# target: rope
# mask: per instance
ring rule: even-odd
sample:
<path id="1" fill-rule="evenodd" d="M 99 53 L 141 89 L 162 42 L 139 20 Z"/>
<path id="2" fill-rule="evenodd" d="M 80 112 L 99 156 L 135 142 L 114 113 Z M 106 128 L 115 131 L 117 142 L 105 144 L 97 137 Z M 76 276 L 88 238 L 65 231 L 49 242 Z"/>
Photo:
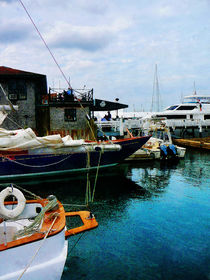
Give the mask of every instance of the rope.
<path id="1" fill-rule="evenodd" d="M 98 175 L 100 164 L 101 156 L 102 152 L 100 151 L 99 159 L 97 168 L 96 173 L 94 185 L 92 197 L 92 201 L 91 199 L 92 203 L 94 201 L 94 197 L 95 193 L 96 185 L 98 177 Z"/>
<path id="2" fill-rule="evenodd" d="M 65 75 L 61 68 L 52 52 L 48 46 L 46 42 L 41 34 L 39 30 L 29 13 L 21 0 L 19 0 L 19 1 L 29 18 L 37 32 L 42 41 L 49 52 L 55 63 L 59 69 L 63 77 L 67 83 L 69 87 L 69 88 L 73 89 L 72 88 L 69 81 L 68 80 Z M 88 119 L 90 119 L 89 115 L 86 112 L 79 99 L 75 96 L 76 99 L 80 106 L 81 106 L 82 110 L 84 110 L 85 114 L 86 115 Z M 96 140 L 93 130 L 88 120 L 87 122 L 92 134 L 94 139 Z"/>
<path id="3" fill-rule="evenodd" d="M 78 243 L 79 241 L 83 236 L 85 232 L 86 231 L 82 232 L 82 233 L 78 239 L 75 243 L 71 248 L 69 251 L 70 254 L 72 251 Z"/>
<path id="4" fill-rule="evenodd" d="M 26 271 L 30 266 L 33 261 L 41 248 L 44 244 L 44 243 L 52 228 L 58 216 L 56 216 L 53 221 L 44 238 L 40 244 L 40 245 L 37 249 L 35 253 L 28 264 L 27 265 L 17 280 L 20 280 Z"/>
<path id="5" fill-rule="evenodd" d="M 31 165 L 26 164 L 18 162 L 7 157 L 4 157 L 6 156 L 0 154 L 0 156 L 4 158 L 9 160 L 9 161 L 13 162 L 22 166 L 29 167 L 38 168 L 51 166 L 56 165 L 66 160 L 72 156 L 72 154 L 61 160 L 57 162 L 49 164 L 43 165 L 39 165 L 41 166 L 37 165 L 38 166 Z"/>
<path id="6" fill-rule="evenodd" d="M 48 46 L 46 42 L 40 32 L 32 18 L 26 8 L 21 0 L 19 0 L 20 4 L 24 7 L 23 8 L 31 21 L 39 36 L 43 42 L 45 46 L 49 52 L 54 61 L 59 69 L 63 77 L 67 83 L 70 88 L 72 88 L 69 81 L 68 80 L 65 75 L 61 68 L 52 52 Z"/>
<path id="7" fill-rule="evenodd" d="M 12 119 L 8 116 L 7 117 L 8 119 L 15 124 L 19 129 L 20 126 L 23 130 L 24 128 Z"/>
<path id="8" fill-rule="evenodd" d="M 88 150 L 87 153 L 87 161 L 86 168 L 88 168 L 87 176 L 86 191 L 85 202 L 87 206 L 88 204 L 88 203 L 90 200 L 90 194 L 89 196 L 90 190 L 90 181 L 89 176 L 90 160 L 90 154 Z"/>
<path id="9" fill-rule="evenodd" d="M 13 105 L 10 100 L 9 100 L 5 91 L 3 87 L 2 88 L 2 84 L 0 84 L 0 87 L 4 95 L 6 100 L 7 100 L 12 111 L 16 111 L 13 106 Z"/>
<path id="10" fill-rule="evenodd" d="M 57 200 L 55 197 L 54 199 L 48 202 L 48 203 L 42 210 L 30 225 L 26 227 L 22 230 L 19 230 L 15 235 L 14 239 L 16 239 L 22 236 L 23 236 L 27 235 L 32 234 L 37 231 L 38 231 L 38 229 L 46 212 L 53 208 L 57 205 Z"/>
<path id="11" fill-rule="evenodd" d="M 29 194 L 33 197 L 31 198 L 39 199 L 43 199 L 39 196 L 38 196 L 35 194 L 27 190 L 22 187 L 18 186 L 17 185 L 12 183 L 13 184 L 0 184 L 0 186 L 4 187 L 11 186 L 11 185 L 16 187 Z"/>
<path id="12" fill-rule="evenodd" d="M 93 202 L 94 200 L 95 193 L 97 180 L 98 179 L 98 175 L 100 166 L 101 156 L 103 151 L 101 150 L 100 150 L 98 162 L 94 184 L 92 195 L 91 194 L 91 190 L 89 174 L 90 162 L 90 155 L 88 151 L 87 152 L 87 163 L 86 167 L 88 168 L 87 177 L 86 189 L 86 193 L 85 200 L 86 206 L 88 206 L 88 202 Z"/>

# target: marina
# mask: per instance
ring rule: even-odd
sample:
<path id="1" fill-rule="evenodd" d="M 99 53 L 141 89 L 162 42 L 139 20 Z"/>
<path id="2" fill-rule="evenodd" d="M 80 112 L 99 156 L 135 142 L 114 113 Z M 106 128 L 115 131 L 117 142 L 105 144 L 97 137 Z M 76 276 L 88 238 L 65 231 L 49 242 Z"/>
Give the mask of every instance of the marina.
<path id="1" fill-rule="evenodd" d="M 128 3 L 117 0 L 111 1 L 73 1 L 21 0 L 13 1 L 1 0 L 0 5 L 1 16 L 0 81 L 0 280 L 156 280 L 210 280 L 210 240 L 209 236 L 210 216 L 210 109 L 208 32 L 209 20 L 208 6 L 204 0 L 198 3 L 189 0 L 167 3 L 160 1 L 135 1 Z M 157 61 L 160 66 L 162 78 L 158 78 Z M 154 64 L 155 68 L 153 87 L 151 80 Z M 48 57 L 42 47 L 49 53 Z"/>

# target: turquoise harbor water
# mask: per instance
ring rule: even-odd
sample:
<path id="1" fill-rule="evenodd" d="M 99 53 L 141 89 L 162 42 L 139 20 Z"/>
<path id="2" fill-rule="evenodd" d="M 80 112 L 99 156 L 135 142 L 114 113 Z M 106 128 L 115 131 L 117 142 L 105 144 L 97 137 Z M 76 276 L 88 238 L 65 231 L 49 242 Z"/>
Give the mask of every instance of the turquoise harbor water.
<path id="1" fill-rule="evenodd" d="M 180 160 L 177 164 L 164 164 L 147 162 L 125 166 L 126 177 L 117 170 L 115 175 L 104 177 L 100 177 L 96 188 L 95 201 L 90 207 L 96 216 L 100 226 L 96 229 L 73 237 L 69 239 L 69 254 L 61 280 L 92 279 L 132 279 L 155 280 L 159 279 L 200 280 L 210 279 L 210 240 L 209 236 L 210 214 L 209 200 L 210 188 L 210 153 L 193 151 L 189 150 L 184 160 Z M 48 184 L 51 192 L 57 195 L 58 199 L 65 203 L 84 204 L 86 186 L 84 181 L 68 181 Z M 49 189 L 44 190 L 49 195 Z"/>

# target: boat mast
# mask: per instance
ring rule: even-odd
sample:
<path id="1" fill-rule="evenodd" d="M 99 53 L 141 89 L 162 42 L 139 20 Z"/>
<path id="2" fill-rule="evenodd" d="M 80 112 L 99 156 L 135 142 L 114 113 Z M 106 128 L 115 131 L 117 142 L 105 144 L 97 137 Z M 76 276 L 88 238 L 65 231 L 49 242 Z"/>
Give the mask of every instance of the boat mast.
<path id="1" fill-rule="evenodd" d="M 157 63 L 155 66 L 155 71 L 153 85 L 153 90 L 152 103 L 151 110 L 153 113 L 153 110 L 157 112 L 159 112 L 161 108 L 160 107 L 160 95 L 159 84 L 157 70 Z"/>
<path id="2" fill-rule="evenodd" d="M 197 93 L 196 91 L 195 80 L 194 82 L 194 95 L 198 94 Z"/>

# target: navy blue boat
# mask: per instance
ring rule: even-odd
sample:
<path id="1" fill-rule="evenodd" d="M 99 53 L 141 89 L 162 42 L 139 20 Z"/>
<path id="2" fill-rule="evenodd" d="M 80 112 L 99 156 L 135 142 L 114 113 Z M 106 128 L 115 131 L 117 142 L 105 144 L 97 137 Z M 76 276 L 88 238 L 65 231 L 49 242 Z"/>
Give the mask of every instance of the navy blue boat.
<path id="1" fill-rule="evenodd" d="M 55 152 L 51 153 L 46 153 L 45 149 L 43 148 L 36 153 L 36 152 L 31 153 L 32 150 L 0 151 L 0 182 L 13 182 L 31 179 L 39 179 L 48 177 L 62 176 L 79 173 L 79 174 L 99 168 L 104 168 L 114 166 L 121 162 L 132 154 L 146 143 L 151 136 L 145 136 L 143 137 L 137 137 L 126 139 L 113 140 L 112 143 L 107 142 L 103 144 L 95 142 L 89 142 L 93 146 L 92 150 L 80 151 L 72 149 L 70 150 L 67 149 L 62 152 L 58 152 L 55 148 Z M 104 144 L 109 145 L 109 144 L 116 148 L 102 150 Z"/>

